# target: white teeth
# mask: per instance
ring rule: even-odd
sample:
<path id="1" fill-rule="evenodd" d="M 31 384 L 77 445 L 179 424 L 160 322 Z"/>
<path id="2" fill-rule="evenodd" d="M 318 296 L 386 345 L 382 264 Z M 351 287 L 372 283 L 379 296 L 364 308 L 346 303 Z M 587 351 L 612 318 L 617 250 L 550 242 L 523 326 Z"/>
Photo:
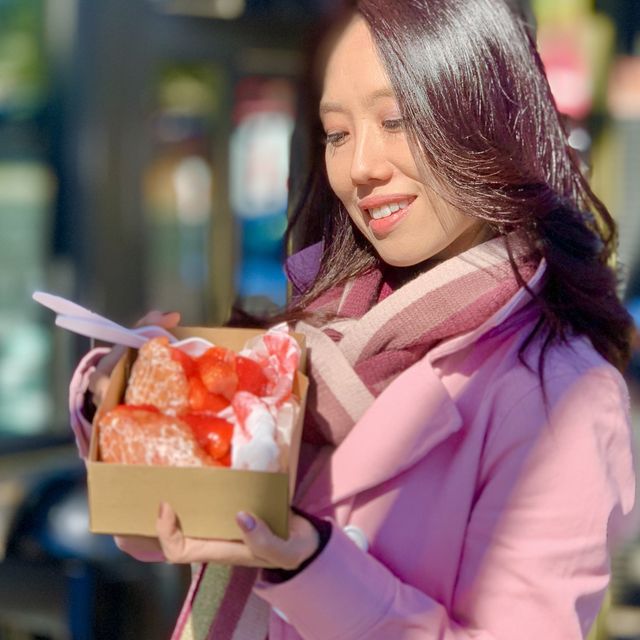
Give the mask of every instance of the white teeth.
<path id="1" fill-rule="evenodd" d="M 392 203 L 375 208 L 369 210 L 371 217 L 375 219 L 380 219 L 388 216 L 392 213 L 404 208 L 408 207 L 409 203 L 408 201 L 401 201 L 397 203 Z"/>

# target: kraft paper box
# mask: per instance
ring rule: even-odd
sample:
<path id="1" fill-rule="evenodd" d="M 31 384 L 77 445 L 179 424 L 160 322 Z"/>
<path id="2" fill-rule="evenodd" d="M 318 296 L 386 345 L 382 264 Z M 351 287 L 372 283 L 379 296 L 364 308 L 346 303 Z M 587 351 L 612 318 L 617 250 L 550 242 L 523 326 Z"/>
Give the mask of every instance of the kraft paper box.
<path id="1" fill-rule="evenodd" d="M 234 517 L 238 511 L 252 512 L 264 520 L 278 536 L 286 538 L 288 534 L 289 505 L 294 490 L 308 380 L 299 370 L 294 379 L 293 392 L 299 402 L 299 408 L 295 418 L 286 473 L 237 470 L 221 467 L 170 467 L 105 463 L 99 461 L 97 423 L 105 412 L 122 402 L 130 368 L 138 352 L 131 349 L 120 361 L 112 373 L 107 393 L 94 418 L 89 457 L 87 462 L 90 530 L 95 533 L 140 535 L 156 537 L 155 526 L 159 503 L 166 500 L 177 513 L 183 530 L 187 536 L 238 540 L 240 533 Z M 240 352 L 248 339 L 265 332 L 249 329 L 180 327 L 172 331 L 180 339 L 193 336 L 202 337 L 218 345 Z M 295 335 L 302 347 L 301 370 L 304 366 L 304 337 Z"/>

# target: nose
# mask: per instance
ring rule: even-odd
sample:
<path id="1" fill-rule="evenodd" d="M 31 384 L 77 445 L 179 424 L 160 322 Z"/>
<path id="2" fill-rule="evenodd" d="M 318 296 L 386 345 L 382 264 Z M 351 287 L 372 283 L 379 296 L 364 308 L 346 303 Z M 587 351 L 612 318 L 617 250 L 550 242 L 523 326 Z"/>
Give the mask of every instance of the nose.
<path id="1" fill-rule="evenodd" d="M 364 126 L 356 136 L 351 166 L 351 178 L 354 184 L 363 184 L 388 180 L 391 175 L 393 169 L 385 151 L 384 141 L 380 132 L 375 131 L 372 127 Z"/>

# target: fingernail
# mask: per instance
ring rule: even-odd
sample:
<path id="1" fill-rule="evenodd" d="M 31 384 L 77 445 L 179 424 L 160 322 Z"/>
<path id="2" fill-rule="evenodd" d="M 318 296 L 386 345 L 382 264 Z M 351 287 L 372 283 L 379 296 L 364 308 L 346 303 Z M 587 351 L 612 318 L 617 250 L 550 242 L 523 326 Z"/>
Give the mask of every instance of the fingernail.
<path id="1" fill-rule="evenodd" d="M 165 510 L 165 504 L 164 502 L 160 502 L 158 510 L 158 517 L 161 518 L 162 518 Z"/>
<path id="2" fill-rule="evenodd" d="M 248 532 L 252 531 L 256 527 L 256 522 L 254 518 L 250 515 L 244 512 L 238 512 L 236 516 L 236 520 L 241 529 Z"/>

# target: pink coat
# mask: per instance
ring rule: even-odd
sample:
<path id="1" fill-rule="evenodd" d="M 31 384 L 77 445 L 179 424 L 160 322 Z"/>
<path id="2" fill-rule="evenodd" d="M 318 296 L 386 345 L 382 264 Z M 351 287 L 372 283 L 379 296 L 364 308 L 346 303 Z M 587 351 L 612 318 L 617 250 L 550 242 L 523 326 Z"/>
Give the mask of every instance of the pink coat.
<path id="1" fill-rule="evenodd" d="M 390 384 L 327 462 L 317 464 L 301 487 L 295 503 L 305 510 L 332 520 L 336 526 L 327 547 L 307 569 L 283 584 L 258 583 L 254 592 L 273 606 L 268 640 L 577 640 L 584 637 L 597 614 L 610 577 L 610 544 L 626 523 L 634 501 L 635 483 L 626 386 L 620 374 L 600 357 L 584 338 L 553 350 L 546 361 L 546 381 L 549 411 L 546 415 L 538 376 L 518 361 L 518 349 L 537 317 L 521 294 L 476 331 L 439 345 Z M 83 363 L 72 387 L 72 418 L 81 451 L 86 441 L 78 405 L 92 356 Z M 534 364 L 538 355 L 535 346 L 529 353 Z"/>
<path id="2" fill-rule="evenodd" d="M 599 610 L 610 576 L 609 545 L 633 507 L 635 486 L 627 391 L 622 376 L 597 354 L 586 339 L 577 339 L 549 354 L 545 372 L 550 414 L 545 415 L 539 377 L 519 362 L 517 352 L 537 317 L 521 295 L 476 331 L 440 345 L 391 383 L 356 426 L 295 502 L 303 509 L 330 519 L 337 525 L 325 550 L 307 569 L 283 584 L 259 583 L 254 592 L 286 616 L 288 624 L 274 610 L 270 619 L 269 640 L 578 640 L 586 635 Z M 537 350 L 533 348 L 531 362 L 536 362 Z"/>

